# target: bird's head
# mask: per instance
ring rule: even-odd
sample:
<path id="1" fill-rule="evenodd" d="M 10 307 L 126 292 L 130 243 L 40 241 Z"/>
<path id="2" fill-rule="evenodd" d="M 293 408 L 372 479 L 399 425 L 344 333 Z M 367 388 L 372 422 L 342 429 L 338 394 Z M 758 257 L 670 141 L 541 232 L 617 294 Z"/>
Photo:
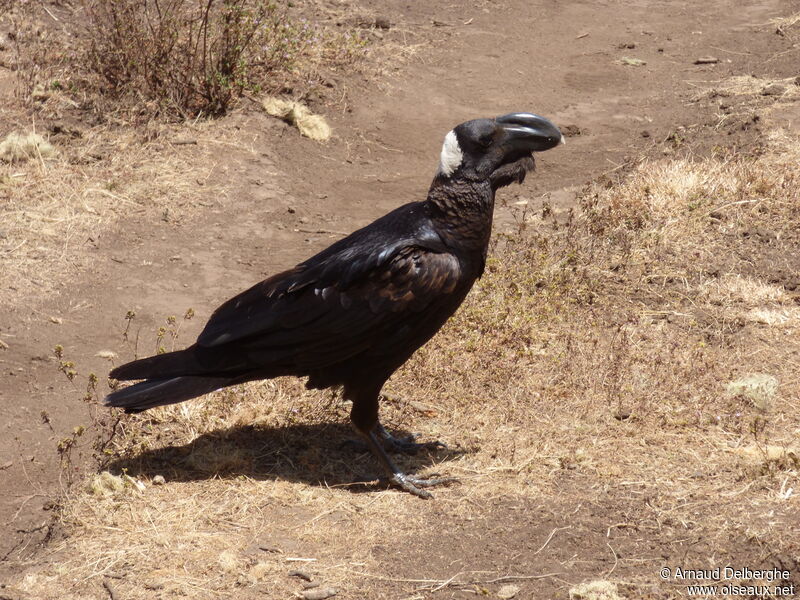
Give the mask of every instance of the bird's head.
<path id="1" fill-rule="evenodd" d="M 438 177 L 464 179 L 474 181 L 490 181 L 494 190 L 515 181 L 522 183 L 526 172 L 534 168 L 533 152 L 548 150 L 564 142 L 562 134 L 554 124 L 545 118 L 529 113 L 514 113 L 490 119 L 479 119 L 468 121 L 457 126 L 446 135 L 442 149 Z"/>

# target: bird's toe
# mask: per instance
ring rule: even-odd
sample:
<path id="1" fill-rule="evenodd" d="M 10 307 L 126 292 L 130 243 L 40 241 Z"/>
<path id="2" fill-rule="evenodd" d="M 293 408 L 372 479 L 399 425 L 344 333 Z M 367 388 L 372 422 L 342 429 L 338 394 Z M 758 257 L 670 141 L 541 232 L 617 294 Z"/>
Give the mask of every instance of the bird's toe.
<path id="1" fill-rule="evenodd" d="M 389 481 L 391 484 L 403 490 L 425 499 L 432 498 L 432 494 L 424 488 L 455 482 L 457 479 L 448 477 L 442 478 L 425 479 L 399 473 L 391 477 Z"/>

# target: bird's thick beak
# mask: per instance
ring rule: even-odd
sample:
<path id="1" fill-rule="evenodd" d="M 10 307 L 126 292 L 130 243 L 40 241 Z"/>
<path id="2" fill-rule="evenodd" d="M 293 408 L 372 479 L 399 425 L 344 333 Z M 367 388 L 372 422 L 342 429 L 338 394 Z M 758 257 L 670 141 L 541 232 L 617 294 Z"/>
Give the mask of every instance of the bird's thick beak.
<path id="1" fill-rule="evenodd" d="M 547 150 L 565 142 L 563 136 L 558 128 L 550 121 L 540 116 L 528 113 L 513 113 L 497 117 L 495 120 L 505 133 L 503 144 L 513 154 Z"/>

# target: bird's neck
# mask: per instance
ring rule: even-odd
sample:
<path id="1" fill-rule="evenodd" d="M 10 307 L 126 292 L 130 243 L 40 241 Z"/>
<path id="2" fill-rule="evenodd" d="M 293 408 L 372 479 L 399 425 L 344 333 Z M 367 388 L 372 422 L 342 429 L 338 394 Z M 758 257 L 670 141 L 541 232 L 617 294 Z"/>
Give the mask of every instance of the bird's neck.
<path id="1" fill-rule="evenodd" d="M 495 193 L 488 181 L 481 182 L 441 180 L 438 176 L 432 184 L 427 199 L 431 219 L 444 242 L 449 246 L 467 250 L 479 251 L 485 254 L 491 232 Z"/>

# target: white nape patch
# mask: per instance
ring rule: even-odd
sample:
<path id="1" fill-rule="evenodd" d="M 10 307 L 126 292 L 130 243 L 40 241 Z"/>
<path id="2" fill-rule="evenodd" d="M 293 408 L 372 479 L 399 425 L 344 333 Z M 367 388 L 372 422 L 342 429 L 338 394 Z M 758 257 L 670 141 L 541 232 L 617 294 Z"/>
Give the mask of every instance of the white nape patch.
<path id="1" fill-rule="evenodd" d="M 452 130 L 445 136 L 441 154 L 439 170 L 445 175 L 449 176 L 460 166 L 463 158 L 463 154 L 458 142 L 455 132 Z"/>
<path id="2" fill-rule="evenodd" d="M 562 145 L 566 144 L 566 140 L 563 134 L 562 133 L 560 140 L 560 144 L 562 144 Z"/>

